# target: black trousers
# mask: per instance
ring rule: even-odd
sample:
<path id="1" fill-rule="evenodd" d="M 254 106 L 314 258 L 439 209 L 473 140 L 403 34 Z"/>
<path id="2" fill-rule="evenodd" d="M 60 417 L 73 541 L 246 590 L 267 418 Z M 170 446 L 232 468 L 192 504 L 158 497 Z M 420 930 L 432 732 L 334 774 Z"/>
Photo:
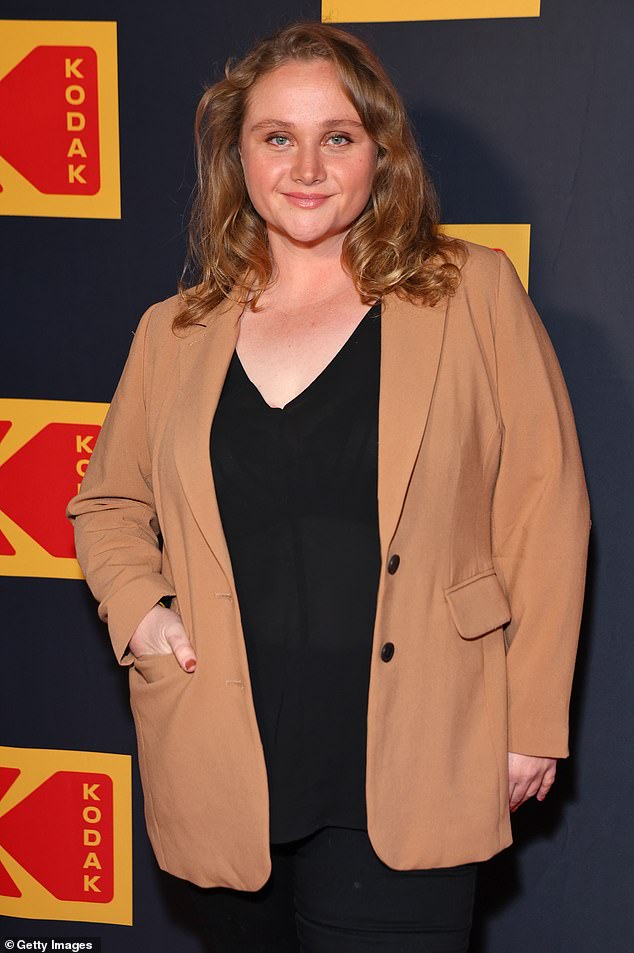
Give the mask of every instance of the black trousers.
<path id="1" fill-rule="evenodd" d="M 375 853 L 366 831 L 337 827 L 325 827 L 301 840 L 271 846 L 272 875 L 258 892 L 240 891 L 227 888 L 201 888 L 187 881 L 187 887 L 211 953 L 371 953 L 464 953 L 468 950 L 478 863 L 427 870 L 397 871 L 385 865 Z"/>

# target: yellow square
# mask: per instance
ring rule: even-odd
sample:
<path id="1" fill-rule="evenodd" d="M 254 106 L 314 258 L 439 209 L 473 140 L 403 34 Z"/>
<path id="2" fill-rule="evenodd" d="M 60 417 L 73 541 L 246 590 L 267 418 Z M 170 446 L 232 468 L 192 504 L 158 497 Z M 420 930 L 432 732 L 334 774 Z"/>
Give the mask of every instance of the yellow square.
<path id="1" fill-rule="evenodd" d="M 109 405 L 104 403 L 17 399 L 0 399 L 0 575 L 83 579 L 75 554 L 72 523 L 65 516 L 66 504 L 77 493 Z"/>
<path id="2" fill-rule="evenodd" d="M 0 215 L 117 219 L 121 217 L 120 190 L 116 22 L 0 20 L 0 112 L 4 119 L 0 133 Z"/>
<path id="3" fill-rule="evenodd" d="M 526 290 L 528 291 L 530 246 L 530 224 L 451 224 L 441 226 L 441 231 L 454 237 L 504 251 L 513 263 Z"/>
<path id="4" fill-rule="evenodd" d="M 534 17 L 540 16 L 540 0 L 322 0 L 322 22 L 385 22 L 493 18 Z"/>
<path id="5" fill-rule="evenodd" d="M 89 751 L 0 747 L 0 861 L 4 870 L 0 914 L 18 918 L 122 924 L 132 925 L 132 857 L 131 756 Z"/>

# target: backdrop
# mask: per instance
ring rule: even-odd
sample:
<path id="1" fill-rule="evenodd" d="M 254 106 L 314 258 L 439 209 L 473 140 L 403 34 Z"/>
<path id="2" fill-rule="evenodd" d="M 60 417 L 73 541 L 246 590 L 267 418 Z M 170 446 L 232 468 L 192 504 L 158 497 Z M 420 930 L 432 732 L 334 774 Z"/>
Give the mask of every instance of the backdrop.
<path id="1" fill-rule="evenodd" d="M 203 948 L 184 907 L 180 881 L 159 870 L 146 837 L 126 673 L 117 667 L 95 603 L 77 571 L 62 507 L 74 493 L 125 360 L 138 319 L 149 304 L 174 293 L 184 254 L 184 222 L 193 183 L 193 116 L 203 85 L 219 77 L 227 56 L 243 54 L 256 38 L 297 17 L 322 18 L 319 2 L 182 0 L 177 3 L 6 0 L 0 6 L 0 216 L 2 234 L 3 396 L 0 424 L 0 540 L 3 722 L 0 757 L 0 900 L 6 936 L 98 936 L 103 950 L 199 953 Z M 441 197 L 444 223 L 530 225 L 530 292 L 556 348 L 574 407 L 590 494 L 593 520 L 585 611 L 572 702 L 571 758 L 559 762 L 556 784 L 543 804 L 531 800 L 513 815 L 514 845 L 480 867 L 472 951 L 623 953 L 632 949 L 632 716 L 628 666 L 632 654 L 630 493 L 634 483 L 632 441 L 632 171 L 631 53 L 634 40 L 634 4 L 627 0 L 523 0 L 340 1 L 325 6 L 377 50 L 405 99 Z"/>

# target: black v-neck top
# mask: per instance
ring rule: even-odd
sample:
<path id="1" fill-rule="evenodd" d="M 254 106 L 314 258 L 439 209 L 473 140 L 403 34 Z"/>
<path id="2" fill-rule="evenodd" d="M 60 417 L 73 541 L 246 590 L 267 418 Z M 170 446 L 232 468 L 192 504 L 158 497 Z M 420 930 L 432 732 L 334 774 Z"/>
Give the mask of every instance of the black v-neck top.
<path id="1" fill-rule="evenodd" d="M 369 310 L 334 358 L 309 386 L 282 408 L 270 408 L 245 371 L 235 350 L 230 363 L 212 425 L 210 441 L 211 464 L 221 518 L 230 555 L 243 626 L 255 707 L 267 767 L 270 801 L 270 836 L 272 843 L 298 839 L 326 825 L 367 829 L 365 790 L 367 703 L 372 642 L 380 567 L 377 491 L 378 461 L 378 416 L 381 308 L 378 303 Z"/>

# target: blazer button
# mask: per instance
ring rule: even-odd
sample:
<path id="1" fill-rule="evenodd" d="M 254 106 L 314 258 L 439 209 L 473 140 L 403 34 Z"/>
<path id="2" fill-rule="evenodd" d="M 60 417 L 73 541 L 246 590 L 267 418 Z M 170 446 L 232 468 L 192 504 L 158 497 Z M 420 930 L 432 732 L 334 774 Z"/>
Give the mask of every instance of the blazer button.
<path id="1" fill-rule="evenodd" d="M 400 556 L 397 554 L 393 554 L 389 560 L 387 566 L 387 570 L 390 574 L 394 574 L 397 570 L 400 563 Z"/>
<path id="2" fill-rule="evenodd" d="M 393 657 L 395 649 L 393 642 L 387 642 L 382 645 L 381 651 L 381 659 L 387 663 Z"/>

